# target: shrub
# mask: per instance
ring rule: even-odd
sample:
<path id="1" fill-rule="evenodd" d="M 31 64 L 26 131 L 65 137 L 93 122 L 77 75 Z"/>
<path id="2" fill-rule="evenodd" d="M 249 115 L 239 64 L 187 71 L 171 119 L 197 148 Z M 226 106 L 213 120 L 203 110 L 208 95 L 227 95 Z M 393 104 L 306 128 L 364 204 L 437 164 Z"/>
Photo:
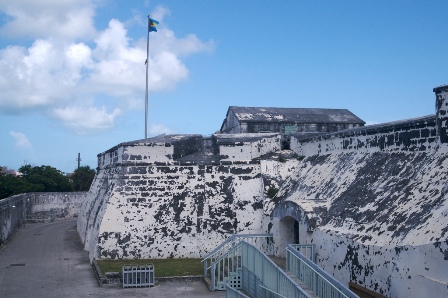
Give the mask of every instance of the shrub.
<path id="1" fill-rule="evenodd" d="M 278 189 L 275 189 L 277 188 L 271 186 L 268 190 L 267 193 L 268 197 L 270 198 L 274 198 L 278 191 Z"/>

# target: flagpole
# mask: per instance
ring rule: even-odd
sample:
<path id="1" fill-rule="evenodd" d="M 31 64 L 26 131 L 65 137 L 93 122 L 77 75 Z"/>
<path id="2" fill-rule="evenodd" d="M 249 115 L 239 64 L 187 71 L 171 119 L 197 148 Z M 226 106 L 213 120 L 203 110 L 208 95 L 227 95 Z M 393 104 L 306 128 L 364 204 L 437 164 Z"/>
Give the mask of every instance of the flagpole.
<path id="1" fill-rule="evenodd" d="M 146 64 L 146 83 L 145 102 L 145 139 L 147 139 L 148 115 L 148 75 L 149 55 L 149 39 L 150 25 L 151 27 L 150 20 L 150 16 L 148 13 L 148 19 L 147 38 L 147 56 L 145 64 Z"/>

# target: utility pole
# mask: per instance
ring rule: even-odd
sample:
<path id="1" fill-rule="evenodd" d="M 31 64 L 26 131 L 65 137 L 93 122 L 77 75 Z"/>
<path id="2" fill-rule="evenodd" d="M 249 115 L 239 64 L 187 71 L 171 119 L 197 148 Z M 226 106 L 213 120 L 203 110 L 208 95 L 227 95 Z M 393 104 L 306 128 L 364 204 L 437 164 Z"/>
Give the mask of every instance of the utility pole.
<path id="1" fill-rule="evenodd" d="M 78 153 L 78 158 L 76 159 L 78 162 L 78 170 L 80 167 L 80 161 L 82 160 L 80 156 L 80 153 Z"/>

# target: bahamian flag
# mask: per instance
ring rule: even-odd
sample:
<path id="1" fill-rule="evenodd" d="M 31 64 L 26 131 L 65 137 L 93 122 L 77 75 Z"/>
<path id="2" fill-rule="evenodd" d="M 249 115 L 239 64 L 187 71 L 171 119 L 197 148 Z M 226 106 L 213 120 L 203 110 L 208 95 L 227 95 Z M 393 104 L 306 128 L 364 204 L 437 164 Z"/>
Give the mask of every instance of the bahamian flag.
<path id="1" fill-rule="evenodd" d="M 159 22 L 153 19 L 149 18 L 149 32 L 157 32 L 156 26 L 160 23 Z"/>

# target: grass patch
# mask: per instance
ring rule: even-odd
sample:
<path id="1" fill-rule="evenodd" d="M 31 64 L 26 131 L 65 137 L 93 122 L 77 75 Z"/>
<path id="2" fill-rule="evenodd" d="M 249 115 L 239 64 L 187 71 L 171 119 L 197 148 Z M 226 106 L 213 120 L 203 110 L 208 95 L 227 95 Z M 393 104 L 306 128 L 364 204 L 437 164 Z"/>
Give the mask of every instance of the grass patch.
<path id="1" fill-rule="evenodd" d="M 122 259 L 118 260 L 97 260 L 97 263 L 102 273 L 109 272 L 122 272 L 122 265 L 138 265 L 153 264 L 155 271 L 155 276 L 158 277 L 184 276 L 199 275 L 203 275 L 203 266 L 202 259 L 147 259 L 127 260 Z"/>

